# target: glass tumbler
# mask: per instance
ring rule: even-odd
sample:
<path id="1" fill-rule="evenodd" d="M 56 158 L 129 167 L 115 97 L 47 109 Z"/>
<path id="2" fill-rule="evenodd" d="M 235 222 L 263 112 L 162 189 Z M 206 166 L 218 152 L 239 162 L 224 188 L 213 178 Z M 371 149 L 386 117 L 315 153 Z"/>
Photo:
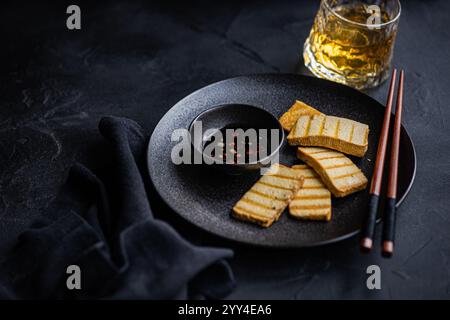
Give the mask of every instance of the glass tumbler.
<path id="1" fill-rule="evenodd" d="M 305 66 L 316 76 L 345 84 L 358 89 L 363 89 L 375 87 L 387 79 L 389 72 L 401 9 L 399 0 L 322 0 L 309 36 L 305 41 L 303 54 Z"/>

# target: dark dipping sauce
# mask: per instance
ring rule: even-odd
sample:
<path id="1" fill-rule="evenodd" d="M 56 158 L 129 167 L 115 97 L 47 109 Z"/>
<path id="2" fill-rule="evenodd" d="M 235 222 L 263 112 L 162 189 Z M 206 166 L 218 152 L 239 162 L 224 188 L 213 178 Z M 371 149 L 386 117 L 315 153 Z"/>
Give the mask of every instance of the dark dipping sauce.
<path id="1" fill-rule="evenodd" d="M 237 163 L 249 163 L 260 160 L 271 154 L 272 145 L 271 144 L 271 130 L 264 128 L 245 128 L 238 126 L 228 126 L 216 131 L 216 132 L 205 139 L 203 150 L 205 150 L 209 146 L 215 148 L 208 154 L 210 156 L 220 163 L 234 164 Z M 227 130 L 231 131 L 227 134 Z"/>

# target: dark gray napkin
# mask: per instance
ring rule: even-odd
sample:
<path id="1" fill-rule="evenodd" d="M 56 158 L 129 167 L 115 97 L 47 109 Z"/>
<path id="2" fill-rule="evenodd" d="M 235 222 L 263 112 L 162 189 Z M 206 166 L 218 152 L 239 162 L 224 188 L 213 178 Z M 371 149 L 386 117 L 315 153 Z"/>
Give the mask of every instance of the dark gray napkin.
<path id="1" fill-rule="evenodd" d="M 145 184 L 148 179 L 145 163 L 147 138 L 142 129 L 136 122 L 125 118 L 107 117 L 102 119 L 99 125 L 100 132 L 109 143 L 110 165 L 105 164 L 99 175 L 81 164 L 76 164 L 70 171 L 67 182 L 54 202 L 39 221 L 19 237 L 18 243 L 8 256 L 0 263 L 0 298 L 94 298 L 149 299 L 219 298 L 227 295 L 235 285 L 230 268 L 224 259 L 232 257 L 232 250 L 194 246 L 186 241 L 168 224 L 153 217 Z M 81 290 L 68 290 L 66 284 L 66 268 L 70 265 L 78 265 L 81 271 Z"/>

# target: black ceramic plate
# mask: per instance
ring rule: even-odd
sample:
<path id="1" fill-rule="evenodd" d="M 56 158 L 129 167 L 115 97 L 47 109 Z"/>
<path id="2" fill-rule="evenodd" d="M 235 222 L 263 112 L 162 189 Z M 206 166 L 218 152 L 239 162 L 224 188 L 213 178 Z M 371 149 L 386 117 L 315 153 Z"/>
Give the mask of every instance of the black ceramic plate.
<path id="1" fill-rule="evenodd" d="M 316 78 L 297 75 L 265 75 L 243 76 L 222 81 L 203 88 L 184 98 L 169 110 L 156 127 L 149 142 L 148 153 L 148 167 L 153 184 L 164 201 L 176 212 L 190 222 L 207 231 L 228 239 L 255 245 L 275 247 L 301 247 L 325 244 L 341 240 L 357 233 L 367 209 L 368 190 L 339 199 L 333 198 L 333 216 L 330 222 L 301 221 L 290 218 L 287 212 L 269 228 L 262 228 L 252 224 L 238 221 L 230 216 L 232 206 L 252 185 L 259 178 L 259 171 L 239 176 L 232 176 L 216 171 L 207 170 L 201 165 L 174 165 L 171 160 L 171 150 L 175 143 L 171 141 L 171 133 L 178 128 L 187 128 L 193 119 L 201 112 L 217 105 L 233 103 L 254 105 L 269 111 L 278 117 L 292 105 L 295 99 L 299 99 L 315 107 L 324 113 L 353 119 L 368 124 L 370 128 L 368 151 L 363 159 L 352 158 L 370 180 L 374 164 L 379 134 L 385 108 L 375 100 L 360 92 L 345 86 Z M 406 130 L 402 127 L 398 189 L 398 206 L 403 201 L 413 182 L 416 165 L 416 159 L 413 144 Z M 287 165 L 299 163 L 295 156 L 295 149 L 285 144 L 280 151 L 280 162 Z"/>

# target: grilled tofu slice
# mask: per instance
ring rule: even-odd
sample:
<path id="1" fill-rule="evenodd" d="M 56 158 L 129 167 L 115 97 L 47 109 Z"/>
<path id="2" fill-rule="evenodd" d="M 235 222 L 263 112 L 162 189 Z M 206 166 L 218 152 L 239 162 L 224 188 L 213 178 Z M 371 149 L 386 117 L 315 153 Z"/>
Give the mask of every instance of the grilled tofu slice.
<path id="1" fill-rule="evenodd" d="M 300 171 L 278 164 L 274 164 L 243 196 L 235 205 L 232 210 L 232 215 L 236 218 L 241 220 L 253 222 L 267 228 L 274 222 L 278 220 L 281 214 L 288 205 L 293 196 L 301 187 L 303 183 L 303 178 Z"/>
<path id="2" fill-rule="evenodd" d="M 305 147 L 299 147 L 297 151 L 297 157 L 308 164 L 321 178 L 323 182 L 335 197 L 343 197 L 366 188 L 368 181 L 360 169 L 348 158 L 342 153 L 323 148 Z"/>
<path id="3" fill-rule="evenodd" d="M 304 178 L 304 182 L 302 188 L 297 191 L 289 205 L 289 212 L 291 216 L 301 219 L 330 221 L 332 211 L 331 200 L 331 193 L 322 182 L 320 177 L 316 174 L 312 168 L 307 165 L 294 165 L 292 169 L 297 170 Z"/>
<path id="4" fill-rule="evenodd" d="M 368 142 L 369 126 L 349 119 L 323 115 L 302 115 L 298 120 L 294 128 L 289 134 L 287 138 L 290 145 L 309 146 L 318 146 L 336 150 L 348 154 L 360 157 L 363 157 L 367 150 L 368 146 Z"/>
<path id="5" fill-rule="evenodd" d="M 289 110 L 284 113 L 279 120 L 283 128 L 287 131 L 291 131 L 295 125 L 300 116 L 305 115 L 322 115 L 322 113 L 310 106 L 296 99 L 296 102 L 291 106 Z"/>

